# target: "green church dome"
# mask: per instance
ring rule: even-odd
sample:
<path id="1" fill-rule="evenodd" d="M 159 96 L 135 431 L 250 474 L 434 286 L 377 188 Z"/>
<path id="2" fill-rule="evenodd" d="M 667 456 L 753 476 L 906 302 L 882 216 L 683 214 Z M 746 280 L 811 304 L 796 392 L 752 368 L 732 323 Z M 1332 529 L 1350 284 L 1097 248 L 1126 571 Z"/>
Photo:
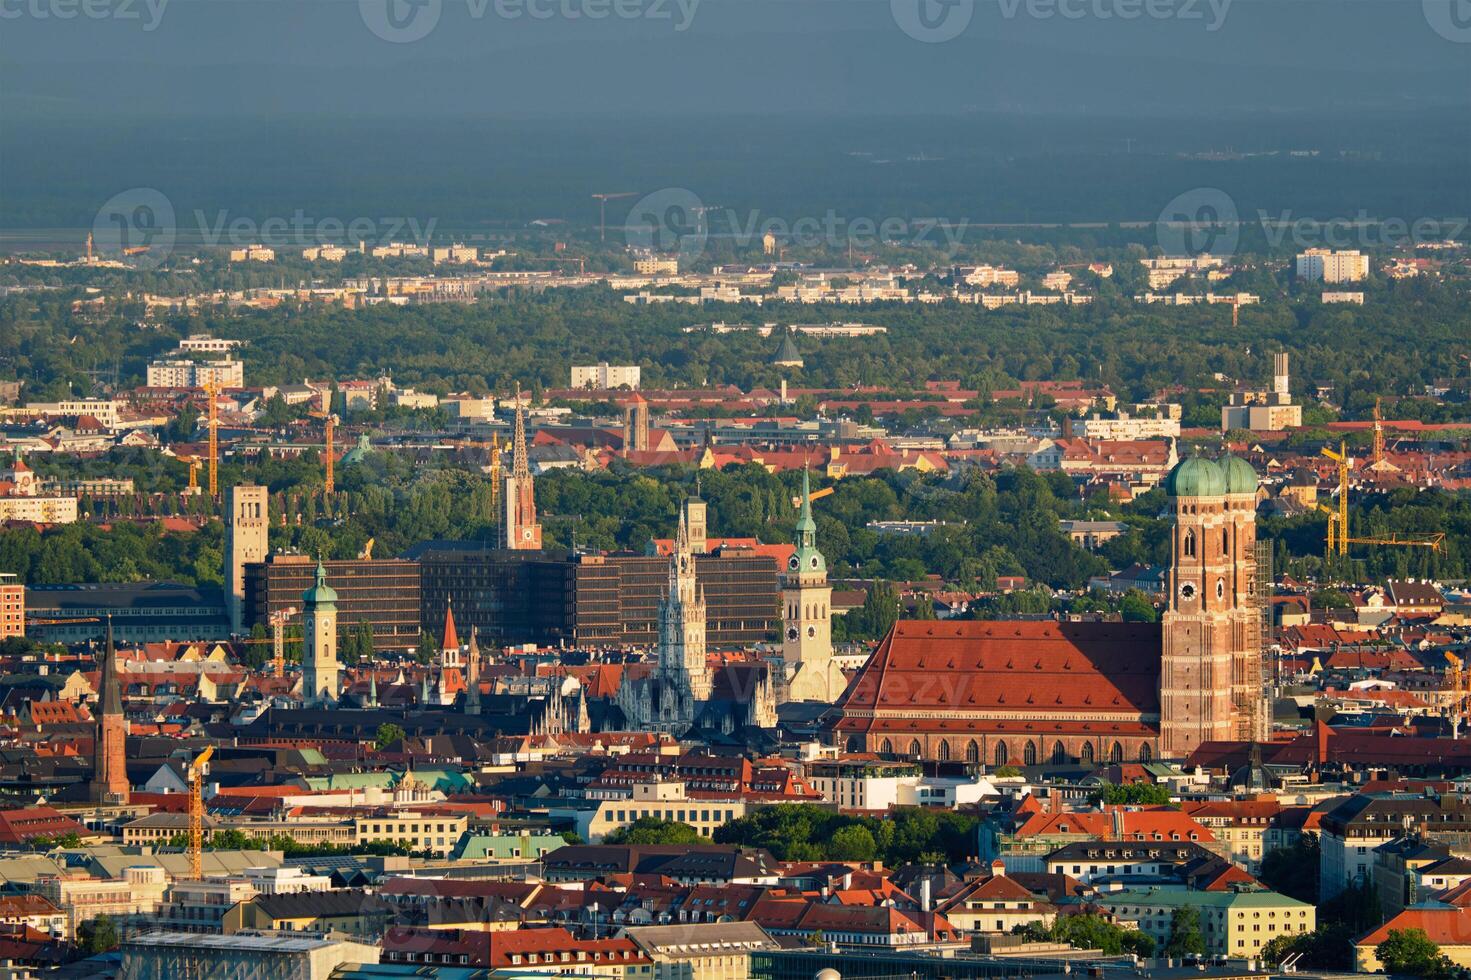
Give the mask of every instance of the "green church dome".
<path id="1" fill-rule="evenodd" d="M 1220 465 L 1206 458 L 1195 456 L 1180 462 L 1170 471 L 1165 481 L 1165 490 L 1171 497 L 1201 497 L 1218 496 L 1226 493 L 1227 481 L 1226 471 Z"/>
<path id="2" fill-rule="evenodd" d="M 1226 483 L 1226 494 L 1254 494 L 1258 486 L 1258 476 L 1249 464 L 1237 456 L 1228 454 L 1217 461 L 1217 466 L 1223 471 Z"/>

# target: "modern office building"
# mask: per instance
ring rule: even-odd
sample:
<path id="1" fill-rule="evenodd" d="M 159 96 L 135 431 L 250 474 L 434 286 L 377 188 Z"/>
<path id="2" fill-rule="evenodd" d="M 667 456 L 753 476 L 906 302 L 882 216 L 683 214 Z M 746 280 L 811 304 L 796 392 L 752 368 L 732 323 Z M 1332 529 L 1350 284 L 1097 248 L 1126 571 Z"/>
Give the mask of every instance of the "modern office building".
<path id="1" fill-rule="evenodd" d="M 372 625 L 375 650 L 413 650 L 420 637 L 420 569 L 418 563 L 399 559 L 354 559 L 323 562 L 328 586 L 336 592 L 337 624 L 345 632 L 355 631 L 363 622 Z M 243 626 L 248 631 L 257 624 L 269 627 L 271 615 L 295 608 L 300 613 L 303 594 L 315 584 L 316 560 L 299 554 L 273 554 L 260 561 L 246 563 L 243 570 Z"/>

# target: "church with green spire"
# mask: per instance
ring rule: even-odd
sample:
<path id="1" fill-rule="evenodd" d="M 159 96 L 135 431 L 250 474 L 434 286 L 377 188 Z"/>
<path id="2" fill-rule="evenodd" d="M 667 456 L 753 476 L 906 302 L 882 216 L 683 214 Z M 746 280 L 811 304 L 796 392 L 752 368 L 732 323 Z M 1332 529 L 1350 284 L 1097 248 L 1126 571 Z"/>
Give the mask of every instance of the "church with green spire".
<path id="1" fill-rule="evenodd" d="M 778 689 L 778 701 L 809 701 L 831 703 L 843 692 L 844 678 L 832 654 L 831 629 L 831 586 L 828 580 L 826 562 L 816 543 L 816 524 L 813 516 L 809 473 L 804 470 L 800 511 L 795 529 L 795 549 L 782 576 L 783 631 Z"/>

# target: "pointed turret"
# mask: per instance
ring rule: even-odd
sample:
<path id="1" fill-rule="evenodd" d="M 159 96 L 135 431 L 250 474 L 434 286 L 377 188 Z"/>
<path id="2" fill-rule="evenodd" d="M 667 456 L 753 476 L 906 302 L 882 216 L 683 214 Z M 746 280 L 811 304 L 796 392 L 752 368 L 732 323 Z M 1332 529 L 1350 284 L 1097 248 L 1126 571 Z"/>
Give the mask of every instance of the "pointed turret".
<path id="1" fill-rule="evenodd" d="M 127 803 L 130 791 L 125 758 L 126 722 L 123 710 L 119 672 L 111 618 L 109 616 L 106 626 L 105 648 L 100 673 L 92 796 L 93 800 L 100 803 Z"/>
<path id="2" fill-rule="evenodd" d="M 376 681 L 376 670 L 370 670 L 370 681 L 368 701 L 368 706 L 374 708 L 378 707 L 378 701 Z"/>

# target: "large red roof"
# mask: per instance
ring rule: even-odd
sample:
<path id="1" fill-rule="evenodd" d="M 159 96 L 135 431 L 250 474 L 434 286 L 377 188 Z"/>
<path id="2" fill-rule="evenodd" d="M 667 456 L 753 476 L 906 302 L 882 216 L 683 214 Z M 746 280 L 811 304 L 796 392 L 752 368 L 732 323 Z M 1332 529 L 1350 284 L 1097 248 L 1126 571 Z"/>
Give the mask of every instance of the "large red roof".
<path id="1" fill-rule="evenodd" d="M 844 731 L 923 730 L 1051 731 L 1058 725 L 1085 731 L 1125 731 L 1152 734 L 1158 722 L 1161 633 L 1157 624 L 1067 623 L 1048 621 L 902 621 L 896 624 L 852 683 L 840 703 L 844 716 L 839 726 Z M 923 720 L 913 717 L 915 711 L 943 711 L 941 716 Z"/>

